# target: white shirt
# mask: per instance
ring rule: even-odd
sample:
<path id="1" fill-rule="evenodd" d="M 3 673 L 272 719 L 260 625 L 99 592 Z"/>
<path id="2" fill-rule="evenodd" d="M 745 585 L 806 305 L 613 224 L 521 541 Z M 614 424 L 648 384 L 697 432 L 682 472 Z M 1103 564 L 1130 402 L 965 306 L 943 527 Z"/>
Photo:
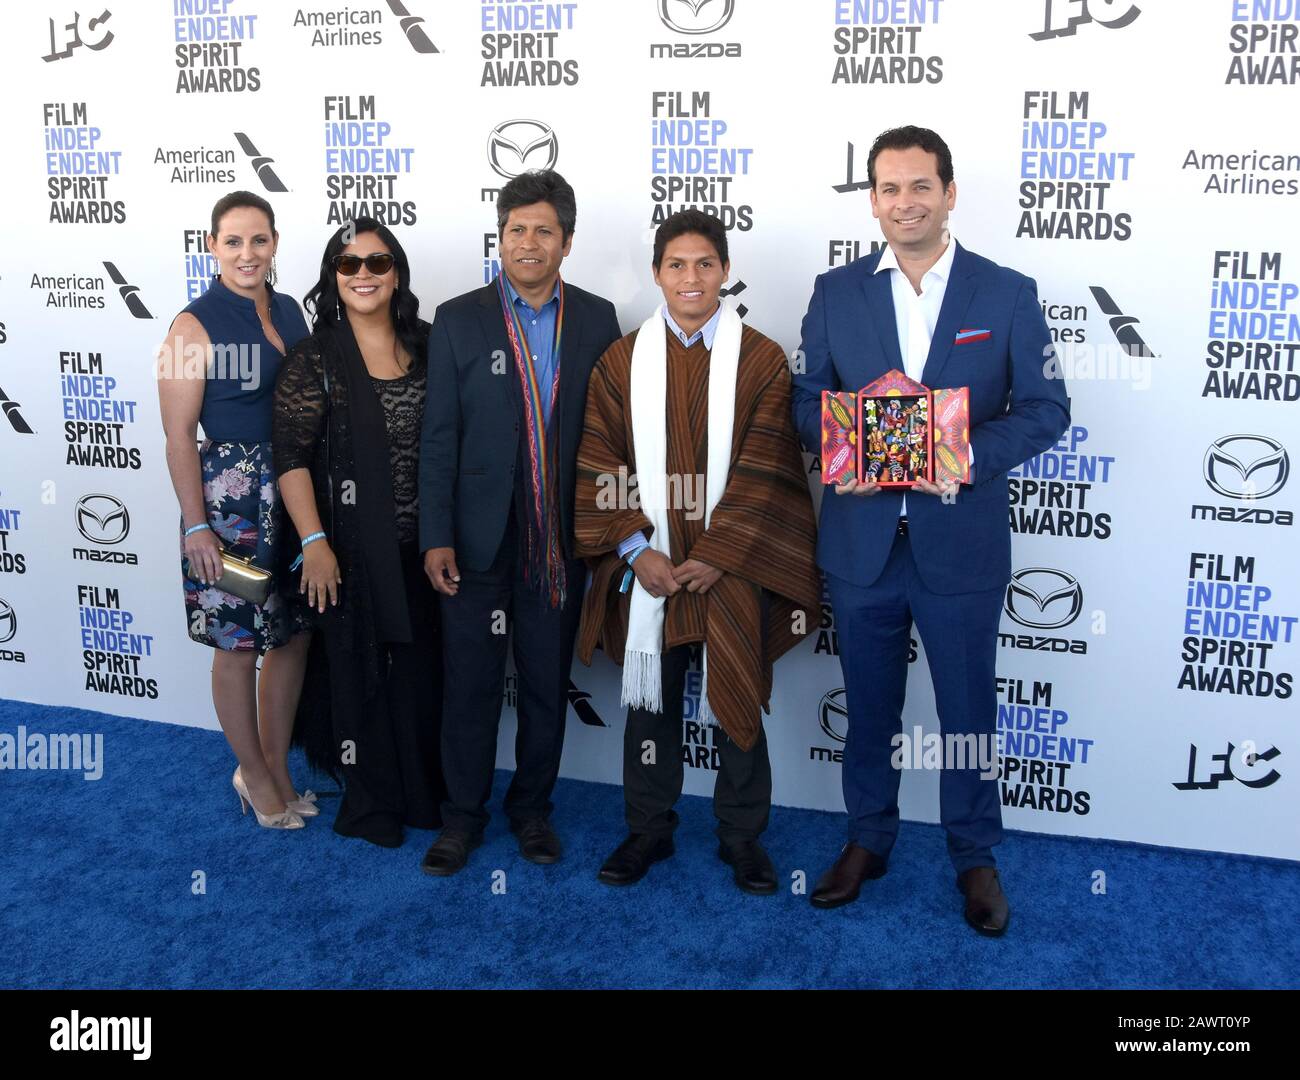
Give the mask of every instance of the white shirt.
<path id="1" fill-rule="evenodd" d="M 920 382 L 943 301 L 955 254 L 955 239 L 950 235 L 946 248 L 936 263 L 921 278 L 921 293 L 917 294 L 899 266 L 893 246 L 885 246 L 875 273 L 890 272 L 897 335 L 905 374 L 914 381 Z M 899 516 L 906 516 L 906 495 L 904 495 Z"/>
<path id="2" fill-rule="evenodd" d="M 921 294 L 917 294 L 899 266 L 894 250 L 889 246 L 885 247 L 875 273 L 892 271 L 891 282 L 897 333 L 905 374 L 914 381 L 921 382 L 923 370 L 948 283 L 955 253 L 955 242 L 950 236 L 948 244 L 940 258 L 921 278 Z"/>

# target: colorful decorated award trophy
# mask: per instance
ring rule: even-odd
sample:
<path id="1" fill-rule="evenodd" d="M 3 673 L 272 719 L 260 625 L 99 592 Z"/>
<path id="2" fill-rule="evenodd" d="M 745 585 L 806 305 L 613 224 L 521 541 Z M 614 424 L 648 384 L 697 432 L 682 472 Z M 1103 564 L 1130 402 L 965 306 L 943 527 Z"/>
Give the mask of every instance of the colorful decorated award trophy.
<path id="1" fill-rule="evenodd" d="M 822 479 L 824 484 L 843 484 L 858 478 L 889 488 L 909 488 L 919 481 L 969 483 L 969 395 L 967 387 L 931 391 L 895 368 L 855 393 L 824 391 L 822 401 Z"/>

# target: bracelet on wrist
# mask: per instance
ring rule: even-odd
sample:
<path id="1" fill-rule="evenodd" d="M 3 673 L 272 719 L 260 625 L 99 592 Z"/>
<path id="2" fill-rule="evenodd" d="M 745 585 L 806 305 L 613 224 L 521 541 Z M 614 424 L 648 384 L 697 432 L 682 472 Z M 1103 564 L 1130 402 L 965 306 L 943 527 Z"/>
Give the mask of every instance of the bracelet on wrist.
<path id="1" fill-rule="evenodd" d="M 186 528 L 183 535 L 188 538 L 190 536 L 198 532 L 206 530 L 211 530 L 211 526 L 205 522 Z"/>
<path id="2" fill-rule="evenodd" d="M 304 549 L 311 543 L 322 539 L 326 539 L 326 533 L 322 531 L 317 531 L 303 538 L 301 542 L 301 547 Z"/>
<path id="3" fill-rule="evenodd" d="M 625 558 L 625 560 L 629 568 L 631 568 L 637 557 L 649 548 L 650 545 L 647 544 L 628 554 Z"/>

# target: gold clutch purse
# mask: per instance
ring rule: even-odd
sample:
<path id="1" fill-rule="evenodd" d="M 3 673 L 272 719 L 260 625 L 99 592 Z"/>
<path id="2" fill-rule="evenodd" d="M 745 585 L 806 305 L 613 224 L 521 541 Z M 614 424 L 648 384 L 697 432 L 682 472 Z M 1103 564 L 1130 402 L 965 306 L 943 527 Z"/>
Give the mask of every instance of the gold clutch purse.
<path id="1" fill-rule="evenodd" d="M 223 549 L 221 553 L 222 576 L 211 586 L 261 607 L 268 601 L 273 577 L 270 572 L 252 564 L 251 557 L 241 558 Z M 191 561 L 188 574 L 192 580 L 198 580 Z"/>

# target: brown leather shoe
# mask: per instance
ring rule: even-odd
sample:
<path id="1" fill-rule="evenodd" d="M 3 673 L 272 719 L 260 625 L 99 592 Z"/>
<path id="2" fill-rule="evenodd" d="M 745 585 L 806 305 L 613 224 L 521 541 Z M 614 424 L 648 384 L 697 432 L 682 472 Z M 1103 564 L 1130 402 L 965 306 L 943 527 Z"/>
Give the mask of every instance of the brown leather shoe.
<path id="1" fill-rule="evenodd" d="M 885 860 L 876 853 L 851 842 L 846 844 L 833 866 L 819 879 L 810 897 L 811 905 L 825 909 L 833 908 L 852 902 L 858 898 L 862 882 L 879 878 L 885 874 L 887 866 Z"/>
<path id="2" fill-rule="evenodd" d="M 988 936 L 1000 936 L 1005 932 L 1009 919 L 1009 905 L 1000 885 L 998 872 L 993 867 L 976 867 L 963 872 L 957 877 L 957 886 L 966 898 L 964 916 L 969 925 L 982 934 Z"/>

